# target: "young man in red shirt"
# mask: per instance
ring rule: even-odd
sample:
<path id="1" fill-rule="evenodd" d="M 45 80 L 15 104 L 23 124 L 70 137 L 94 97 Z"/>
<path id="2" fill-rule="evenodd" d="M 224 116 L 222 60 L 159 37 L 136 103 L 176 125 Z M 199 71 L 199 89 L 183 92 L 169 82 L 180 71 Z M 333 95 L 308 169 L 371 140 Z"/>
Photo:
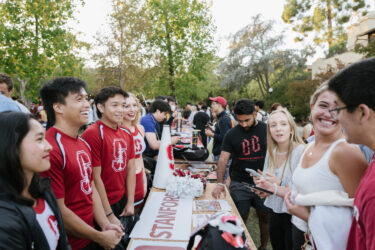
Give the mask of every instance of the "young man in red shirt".
<path id="1" fill-rule="evenodd" d="M 88 123 L 89 105 L 85 89 L 86 83 L 79 79 L 71 77 L 59 77 L 45 84 L 40 92 L 48 117 L 46 137 L 53 148 L 50 154 L 51 169 L 42 174 L 42 176 L 51 178 L 51 185 L 58 202 L 61 211 L 69 242 L 73 249 L 97 249 L 101 247 L 106 248 L 112 248 L 116 246 L 122 237 L 123 233 L 120 227 L 114 224 L 110 223 L 106 216 L 99 196 L 93 184 L 91 150 L 87 143 L 78 136 L 79 127 Z M 103 231 L 94 230 L 94 219 Z"/>
<path id="2" fill-rule="evenodd" d="M 134 215 L 134 197 L 136 174 L 135 176 L 134 144 L 132 135 L 127 129 L 119 126 L 123 119 L 123 115 L 125 104 L 125 99 L 129 95 L 119 87 L 112 86 L 103 88 L 95 97 L 95 103 L 97 107 L 97 113 L 100 120 L 86 129 L 82 136 L 88 143 L 92 150 L 93 168 L 94 180 L 106 214 L 111 222 L 120 225 L 119 216 Z"/>
<path id="3" fill-rule="evenodd" d="M 339 72 L 329 80 L 329 89 L 336 93 L 338 97 L 337 102 L 337 107 L 329 110 L 331 116 L 339 121 L 343 128 L 348 142 L 365 145 L 375 152 L 375 57 L 355 63 L 345 68 Z M 356 191 L 354 201 L 353 218 L 347 245 L 347 250 L 375 250 L 375 162 L 373 158 L 364 175 Z"/>

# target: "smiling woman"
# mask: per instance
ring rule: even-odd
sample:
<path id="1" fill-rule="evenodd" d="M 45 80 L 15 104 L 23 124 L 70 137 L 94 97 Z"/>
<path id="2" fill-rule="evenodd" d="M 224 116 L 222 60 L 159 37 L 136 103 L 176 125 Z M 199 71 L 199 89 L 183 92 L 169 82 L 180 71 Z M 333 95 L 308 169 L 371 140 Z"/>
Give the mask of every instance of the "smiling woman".
<path id="1" fill-rule="evenodd" d="M 332 190 L 340 191 L 348 194 L 349 197 L 353 197 L 367 164 L 365 159 L 356 145 L 350 145 L 345 141 L 341 126 L 335 118 L 331 115 L 329 111 L 336 107 L 337 100 L 335 94 L 328 89 L 327 83 L 323 83 L 317 90 L 312 97 L 310 102 L 311 112 L 311 117 L 315 133 L 315 141 L 308 144 L 296 169 L 293 175 L 293 182 L 298 193 L 304 195 L 313 193 L 322 194 L 321 192 Z M 313 203 L 311 208 L 299 206 L 294 203 L 289 192 L 285 200 L 289 212 L 309 222 L 309 226 L 316 245 L 318 249 L 345 249 L 352 215 L 352 209 L 348 207 L 333 206 L 336 204 L 331 202 L 331 206 L 319 206 Z M 333 201 L 335 197 L 329 197 Z"/>
<path id="2" fill-rule="evenodd" d="M 52 148 L 45 138 L 45 131 L 41 124 L 26 114 L 14 112 L 0 113 L 0 137 L 1 139 L 0 144 L 0 249 L 29 249 L 34 247 L 36 249 L 69 249 L 63 224 L 60 211 L 55 198 L 50 188 L 48 180 L 41 180 L 37 174 L 50 169 L 49 154 Z"/>

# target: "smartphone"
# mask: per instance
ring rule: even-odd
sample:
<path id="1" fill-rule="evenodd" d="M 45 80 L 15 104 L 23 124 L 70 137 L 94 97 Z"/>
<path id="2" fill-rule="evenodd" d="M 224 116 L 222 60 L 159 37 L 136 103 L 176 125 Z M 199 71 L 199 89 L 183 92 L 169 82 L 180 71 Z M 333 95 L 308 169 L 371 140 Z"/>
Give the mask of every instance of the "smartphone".
<path id="1" fill-rule="evenodd" d="M 250 184 L 250 188 L 252 188 L 259 191 L 267 193 L 273 195 L 273 192 L 266 190 L 262 188 L 256 186 L 252 184 L 251 186 Z"/>
<path id="2" fill-rule="evenodd" d="M 256 177 L 261 177 L 262 175 L 254 170 L 253 169 L 245 168 L 245 171 L 249 173 L 250 174 L 251 174 Z"/>

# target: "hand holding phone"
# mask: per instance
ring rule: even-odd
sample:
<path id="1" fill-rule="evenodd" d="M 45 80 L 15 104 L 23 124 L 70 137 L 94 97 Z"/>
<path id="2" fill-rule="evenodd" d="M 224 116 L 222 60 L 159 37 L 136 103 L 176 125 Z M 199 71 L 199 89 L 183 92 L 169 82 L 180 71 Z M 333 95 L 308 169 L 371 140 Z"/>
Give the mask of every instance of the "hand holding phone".
<path id="1" fill-rule="evenodd" d="M 254 185 L 250 185 L 251 188 L 265 193 L 273 195 L 273 192 L 267 190 L 256 186 Z"/>
<path id="2" fill-rule="evenodd" d="M 262 175 L 254 170 L 253 169 L 245 168 L 245 171 L 249 173 L 250 174 L 251 174 L 256 177 L 262 177 Z"/>

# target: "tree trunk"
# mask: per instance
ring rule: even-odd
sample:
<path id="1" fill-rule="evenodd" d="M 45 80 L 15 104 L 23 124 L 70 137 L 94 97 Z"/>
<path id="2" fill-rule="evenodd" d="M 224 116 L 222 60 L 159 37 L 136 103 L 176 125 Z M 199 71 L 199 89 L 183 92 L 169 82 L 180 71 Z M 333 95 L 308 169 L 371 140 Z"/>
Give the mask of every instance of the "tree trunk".
<path id="1" fill-rule="evenodd" d="M 262 98 L 264 99 L 265 95 L 263 91 L 261 80 L 259 77 L 257 77 L 256 82 L 258 83 L 260 91 L 261 91 Z"/>
<path id="2" fill-rule="evenodd" d="M 175 70 L 173 60 L 173 54 L 172 50 L 171 41 L 169 30 L 169 26 L 167 22 L 166 26 L 167 24 L 167 54 L 168 60 L 169 78 L 169 85 L 171 89 L 171 95 L 174 96 L 175 88 L 174 78 Z"/>
<path id="3" fill-rule="evenodd" d="M 327 25 L 328 30 L 327 37 L 328 43 L 328 47 L 331 48 L 333 40 L 332 35 L 333 37 L 332 24 L 332 15 L 331 0 L 327 0 L 327 17 L 328 27 Z"/>
<path id="4" fill-rule="evenodd" d="M 28 102 L 25 96 L 25 91 L 27 83 L 27 82 L 19 77 L 17 77 L 17 79 L 20 83 L 20 95 L 21 99 L 23 102 L 23 103 L 27 104 Z"/>

